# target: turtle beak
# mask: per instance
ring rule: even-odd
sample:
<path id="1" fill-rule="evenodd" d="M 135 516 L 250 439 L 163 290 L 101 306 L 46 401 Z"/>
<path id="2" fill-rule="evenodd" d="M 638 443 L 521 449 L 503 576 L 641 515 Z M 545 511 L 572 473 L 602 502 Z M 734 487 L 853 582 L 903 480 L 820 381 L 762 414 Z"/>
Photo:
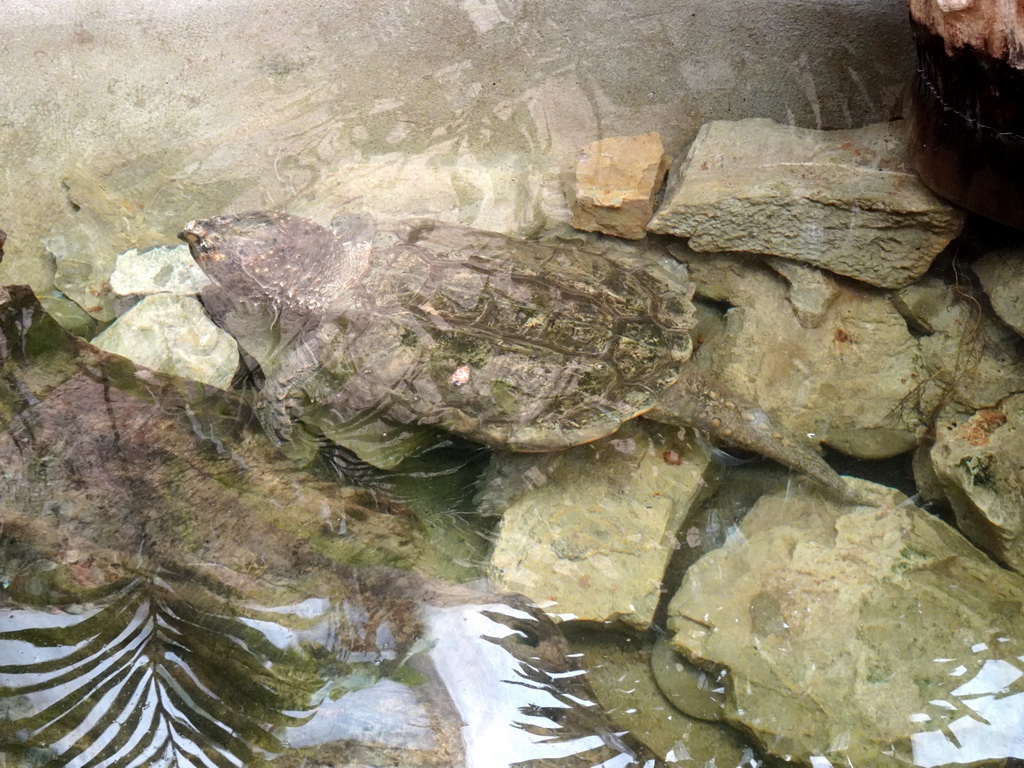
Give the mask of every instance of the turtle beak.
<path id="1" fill-rule="evenodd" d="M 196 248 L 204 233 L 195 221 L 191 221 L 186 225 L 182 231 L 177 234 L 177 238 L 185 242 L 192 248 Z"/>
<path id="2" fill-rule="evenodd" d="M 188 244 L 193 259 L 200 263 L 211 260 L 218 260 L 224 257 L 215 252 L 211 243 L 208 238 L 208 231 L 200 221 L 190 221 L 176 237 Z"/>

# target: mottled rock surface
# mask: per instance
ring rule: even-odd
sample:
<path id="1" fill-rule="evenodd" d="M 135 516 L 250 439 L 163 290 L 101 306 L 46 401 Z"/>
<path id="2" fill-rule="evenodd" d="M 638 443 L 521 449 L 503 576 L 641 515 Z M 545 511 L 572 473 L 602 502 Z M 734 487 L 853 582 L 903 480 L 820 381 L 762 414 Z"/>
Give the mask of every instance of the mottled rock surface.
<path id="1" fill-rule="evenodd" d="M 793 434 L 806 434 L 845 453 L 862 458 L 881 458 L 901 453 L 915 446 L 925 418 L 913 396 L 918 387 L 919 354 L 917 341 L 884 295 L 871 289 L 823 281 L 815 293 L 820 297 L 811 310 L 798 310 L 801 301 L 792 294 L 797 290 L 764 264 L 725 254 L 695 254 L 676 246 L 672 253 L 686 262 L 698 293 L 735 305 L 726 312 L 724 329 L 704 342 L 694 357 L 697 363 L 778 418 L 779 422 Z"/>
<path id="2" fill-rule="evenodd" d="M 940 417 L 936 426 L 935 443 L 931 450 L 931 459 L 934 470 L 955 513 L 958 525 L 966 536 L 1001 562 L 1018 571 L 1024 571 L 1024 395 L 1018 394 L 1008 398 L 992 408 L 983 409 L 971 414 L 958 414 L 950 409 Z"/>
<path id="3" fill-rule="evenodd" d="M 921 387 L 917 395 L 927 407 L 949 401 L 962 404 L 972 410 L 992 407 L 1009 393 L 1019 390 L 1024 379 L 1024 347 L 1019 336 L 1000 322 L 972 295 L 966 286 L 953 285 L 937 277 L 929 276 L 893 295 L 893 304 L 918 333 L 921 358 L 919 376 Z"/>
<path id="4" fill-rule="evenodd" d="M 903 124 L 874 124 L 857 130 L 821 131 L 784 126 L 765 119 L 750 119 L 732 122 L 718 121 L 703 125 L 680 168 L 673 170 L 664 200 L 648 227 L 651 232 L 688 237 L 690 246 L 696 251 L 743 251 L 781 256 L 806 262 L 877 286 L 891 288 L 904 286 L 923 275 L 935 257 L 961 230 L 965 214 L 931 193 L 906 165 L 906 146 Z"/>
<path id="5" fill-rule="evenodd" d="M 238 366 L 238 348 L 233 338 L 210 320 L 197 300 L 189 297 L 160 293 L 146 297 L 104 331 L 93 339 L 93 343 L 102 350 L 127 357 L 138 364 L 157 371 L 205 383 L 224 389 L 228 388 Z"/>
<path id="6" fill-rule="evenodd" d="M 707 670 L 728 669 L 724 716 L 756 739 L 765 750 L 802 766 L 830 764 L 885 766 L 984 762 L 1004 757 L 1024 699 L 1019 684 L 1024 625 L 1019 607 L 1024 601 L 1024 579 L 999 568 L 948 525 L 918 509 L 900 494 L 857 480 L 858 490 L 875 494 L 879 507 L 838 507 L 802 490 L 763 496 L 725 547 L 707 554 L 688 571 L 668 610 L 674 647 Z"/>
<path id="7" fill-rule="evenodd" d="M 524 593 L 551 613 L 564 619 L 618 620 L 643 629 L 649 625 L 661 595 L 661 579 L 675 547 L 675 535 L 701 488 L 709 457 L 692 442 L 679 439 L 675 429 L 630 423 L 613 437 L 558 453 L 535 456 L 502 456 L 496 473 L 506 481 L 489 492 L 515 494 L 515 486 L 527 487 L 505 510 L 491 562 L 491 579 L 501 588 Z"/>
<path id="8" fill-rule="evenodd" d="M 64 328 L 75 335 L 85 338 L 90 338 L 94 335 L 99 324 L 97 320 L 86 312 L 78 303 L 58 293 L 57 295 L 39 296 L 38 300 L 49 316 L 55 320 Z"/>
<path id="9" fill-rule="evenodd" d="M 988 253 L 972 265 L 972 269 L 979 279 L 991 303 L 993 309 L 1003 322 L 1012 328 L 1019 334 L 1024 335 L 1024 249 L 1016 246 Z"/>
<path id="10" fill-rule="evenodd" d="M 778 257 L 766 259 L 766 263 L 789 282 L 789 301 L 802 326 L 810 328 L 819 327 L 826 318 L 828 309 L 838 296 L 840 291 L 835 279 L 825 271 L 796 261 Z"/>
<path id="11" fill-rule="evenodd" d="M 640 239 L 646 236 L 646 227 L 653 214 L 656 196 L 660 190 L 671 160 L 664 152 L 661 137 L 657 132 L 634 136 L 612 137 L 594 142 L 578 153 L 574 164 L 566 174 L 565 187 L 572 216 L 571 225 L 582 230 L 600 232 L 629 239 Z"/>
<path id="12" fill-rule="evenodd" d="M 119 255 L 110 279 L 111 290 L 119 296 L 141 296 L 159 293 L 168 293 L 180 295 L 197 295 L 210 281 L 192 259 L 187 246 L 182 245 L 174 247 L 164 246 L 141 251 L 132 249 Z"/>

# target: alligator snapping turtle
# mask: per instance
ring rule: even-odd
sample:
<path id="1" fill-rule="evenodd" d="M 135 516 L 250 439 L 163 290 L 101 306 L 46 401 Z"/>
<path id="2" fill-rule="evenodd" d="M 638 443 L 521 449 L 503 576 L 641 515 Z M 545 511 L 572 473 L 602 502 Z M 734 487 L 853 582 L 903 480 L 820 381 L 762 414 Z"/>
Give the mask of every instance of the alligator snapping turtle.
<path id="1" fill-rule="evenodd" d="M 757 452 L 799 470 L 842 497 L 849 492 L 844 482 L 817 454 L 780 431 L 760 408 L 744 404 L 687 362 L 692 352 L 691 330 L 695 315 L 685 268 L 669 257 L 653 258 L 649 250 L 624 261 L 597 248 L 549 245 L 432 221 L 412 220 L 384 230 L 366 216 L 339 216 L 329 228 L 307 219 L 280 212 L 255 212 L 191 221 L 179 235 L 215 286 L 203 295 L 216 319 L 246 347 L 255 318 L 262 318 L 263 337 L 275 336 L 271 351 L 257 356 L 267 378 L 257 403 L 265 428 L 282 443 L 293 443 L 305 429 L 331 436 L 333 429 L 363 417 L 388 423 L 438 426 L 485 445 L 519 451 L 557 450 L 603 438 L 636 416 L 702 430 L 714 439 Z"/>

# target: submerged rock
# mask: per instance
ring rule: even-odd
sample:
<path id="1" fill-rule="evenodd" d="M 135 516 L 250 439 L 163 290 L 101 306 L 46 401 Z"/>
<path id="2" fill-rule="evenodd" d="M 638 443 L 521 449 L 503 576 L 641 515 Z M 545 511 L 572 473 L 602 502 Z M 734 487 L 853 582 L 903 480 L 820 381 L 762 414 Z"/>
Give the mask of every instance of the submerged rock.
<path id="1" fill-rule="evenodd" d="M 229 387 L 238 365 L 238 348 L 234 339 L 211 321 L 197 299 L 165 293 L 158 293 L 146 297 L 95 338 L 92 342 L 100 349 L 129 358 L 138 364 L 163 373 L 202 382 L 224 389 Z"/>
<path id="2" fill-rule="evenodd" d="M 782 258 L 767 258 L 768 265 L 785 279 L 789 285 L 789 301 L 801 325 L 808 328 L 817 328 L 825 321 L 829 308 L 839 295 L 840 289 L 834 277 L 822 270 L 799 262 Z"/>
<path id="3" fill-rule="evenodd" d="M 94 335 L 99 324 L 97 320 L 90 315 L 77 303 L 64 296 L 59 295 L 39 296 L 38 300 L 45 311 L 64 328 L 74 335 L 84 338 L 90 338 Z"/>
<path id="4" fill-rule="evenodd" d="M 186 246 L 161 246 L 145 250 L 131 249 L 119 255 L 110 280 L 111 289 L 117 296 L 143 296 L 158 293 L 167 293 L 179 295 L 198 295 L 210 281 L 192 259 Z"/>
<path id="5" fill-rule="evenodd" d="M 931 193 L 908 167 L 905 129 L 901 123 L 871 125 L 856 130 L 818 131 L 780 125 L 768 119 L 748 119 L 733 122 L 717 121 L 703 125 L 680 168 L 672 172 L 665 200 L 647 227 L 651 232 L 689 237 L 689 245 L 697 251 L 743 251 L 781 256 L 801 261 L 881 287 L 903 287 L 924 274 L 935 256 L 961 231 L 966 214 Z"/>
<path id="6" fill-rule="evenodd" d="M 655 202 L 671 160 L 664 152 L 660 135 L 655 132 L 641 135 L 606 138 L 592 143 L 578 153 L 573 166 L 566 174 L 565 186 L 572 217 L 571 224 L 578 229 L 599 232 L 629 239 L 641 239 L 647 235 L 646 227 L 653 214 Z"/>
<path id="7" fill-rule="evenodd" d="M 935 442 L 930 454 L 934 470 L 955 513 L 958 526 L 968 538 L 1001 562 L 1019 572 L 1024 572 L 1024 475 L 1020 472 L 1024 464 L 1024 395 L 1018 394 L 1007 398 L 995 407 L 980 410 L 972 414 L 958 414 L 949 408 L 937 422 Z"/>
<path id="8" fill-rule="evenodd" d="M 101 178 L 90 174 L 75 167 L 61 179 L 67 193 L 69 210 L 54 222 L 43 242 L 46 252 L 55 262 L 54 285 L 94 318 L 102 322 L 113 320 L 116 315 L 114 303 L 116 297 L 111 289 L 110 279 L 115 267 L 118 254 L 140 242 L 161 242 L 161 236 L 146 223 L 140 207 L 111 193 Z"/>
<path id="9" fill-rule="evenodd" d="M 525 484 L 525 490 L 505 508 L 491 561 L 491 579 L 499 587 L 525 594 L 562 620 L 620 621 L 638 628 L 648 628 L 661 597 L 661 579 L 676 547 L 676 533 L 704 485 L 703 475 L 710 461 L 705 451 L 691 440 L 682 440 L 675 429 L 630 423 L 615 436 L 558 453 L 535 456 L 500 455 L 484 504 L 494 505 L 508 483 Z"/>
<path id="10" fill-rule="evenodd" d="M 887 765 L 998 764 L 1006 755 L 1020 754 L 1018 723 L 1024 695 L 1016 681 L 1024 677 L 1020 656 L 1024 655 L 1024 578 L 999 568 L 948 525 L 920 510 L 899 493 L 857 480 L 858 491 L 875 496 L 878 507 L 838 507 L 799 484 L 796 491 L 763 496 L 724 547 L 708 554 L 690 568 L 668 609 L 673 647 L 713 674 L 726 670 L 724 717 L 752 736 L 765 750 L 798 765 Z"/>
<path id="11" fill-rule="evenodd" d="M 948 284 L 939 278 L 929 276 L 893 295 L 893 305 L 921 335 L 919 342 L 921 357 L 919 376 L 924 403 L 935 404 L 950 402 L 960 403 L 972 410 L 992 407 L 1008 394 L 1020 389 L 1024 374 L 1024 341 L 995 318 L 964 286 Z"/>
<path id="12" fill-rule="evenodd" d="M 762 264 L 744 263 L 735 256 L 697 254 L 675 247 L 672 252 L 687 263 L 698 292 L 735 305 L 725 313 L 725 330 L 706 340 L 696 353 L 696 362 L 778 417 L 781 424 L 794 434 L 806 434 L 847 454 L 869 460 L 893 456 L 913 448 L 925 426 L 925 415 L 913 396 L 919 385 L 919 345 L 885 295 L 869 288 L 825 282 L 815 292 L 819 299 L 811 308 L 796 295 L 801 292 Z"/>
<path id="13" fill-rule="evenodd" d="M 55 263 L 54 285 L 65 295 L 71 299 L 93 318 L 102 322 L 108 322 L 116 318 L 116 313 L 113 304 L 114 298 L 109 289 L 109 278 L 116 260 L 116 252 L 105 252 L 96 246 L 107 239 L 106 235 L 98 237 L 96 231 L 101 225 L 92 221 L 84 221 L 88 214 L 83 214 L 83 219 L 77 219 L 68 223 L 44 239 L 45 254 Z"/>
<path id="14" fill-rule="evenodd" d="M 1024 251 L 1019 246 L 995 251 L 987 254 L 972 265 L 972 269 L 979 279 L 991 303 L 993 309 L 1003 322 L 1012 328 L 1020 335 L 1024 335 Z"/>

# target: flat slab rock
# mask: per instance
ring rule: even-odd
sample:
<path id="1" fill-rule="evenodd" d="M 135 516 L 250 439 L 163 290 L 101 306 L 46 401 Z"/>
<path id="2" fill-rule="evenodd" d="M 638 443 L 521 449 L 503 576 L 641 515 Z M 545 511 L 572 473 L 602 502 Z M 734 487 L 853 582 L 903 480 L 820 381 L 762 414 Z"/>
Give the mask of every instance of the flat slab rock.
<path id="1" fill-rule="evenodd" d="M 766 119 L 710 122 L 701 128 L 683 164 L 672 173 L 663 203 L 648 226 L 648 231 L 690 238 L 690 247 L 697 251 L 740 251 L 773 255 L 799 260 L 884 288 L 904 287 L 925 273 L 935 256 L 961 231 L 966 214 L 933 194 L 906 165 L 906 132 L 901 122 L 874 124 L 856 130 L 822 131 L 785 126 Z"/>
<path id="2" fill-rule="evenodd" d="M 703 475 L 710 459 L 696 444 L 679 439 L 676 430 L 629 422 L 615 436 L 557 453 L 498 457 L 501 475 L 493 480 L 490 493 L 511 481 L 524 482 L 527 488 L 505 509 L 491 564 L 491 579 L 499 588 L 524 593 L 555 617 L 565 620 L 620 621 L 639 628 L 649 627 L 661 596 L 661 579 L 675 548 L 675 535 L 703 485 Z"/>
<path id="3" fill-rule="evenodd" d="M 1009 393 L 1019 390 L 1024 379 L 1024 360 L 1020 353 L 1020 336 L 1001 322 L 983 305 L 937 276 L 930 275 L 891 296 L 893 306 L 920 335 L 920 380 L 928 382 L 927 402 L 953 401 L 974 409 L 990 408 Z"/>
<path id="4" fill-rule="evenodd" d="M 802 309 L 798 309 L 798 286 L 788 283 L 759 261 L 732 254 L 694 254 L 680 247 L 672 247 L 673 255 L 687 264 L 699 293 L 732 304 L 720 332 L 705 339 L 694 360 L 748 399 L 758 403 L 792 434 L 807 435 L 848 455 L 868 459 L 888 458 L 912 449 L 926 423 L 913 398 L 920 382 L 919 343 L 886 296 L 864 286 L 832 283 L 816 290 L 822 301 L 812 307 L 804 296 Z"/>
<path id="5" fill-rule="evenodd" d="M 900 493 L 860 480 L 850 480 L 858 492 L 876 496 L 878 506 L 837 506 L 812 493 L 781 492 L 761 498 L 725 546 L 704 556 L 689 569 L 667 612 L 673 647 L 702 667 L 728 670 L 724 717 L 756 740 L 762 748 L 797 765 L 934 766 L 949 764 L 1002 765 L 1006 755 L 1020 754 L 1019 727 L 1024 701 L 1017 679 L 1023 677 L 1019 660 L 1024 654 L 1024 579 L 995 565 L 950 526 L 916 507 Z"/>
<path id="6" fill-rule="evenodd" d="M 197 295 L 210 281 L 191 257 L 187 245 L 177 246 L 160 246 L 142 251 L 132 249 L 119 255 L 110 278 L 110 287 L 117 296 L 148 295 L 159 293 L 168 293 L 178 295 Z"/>

